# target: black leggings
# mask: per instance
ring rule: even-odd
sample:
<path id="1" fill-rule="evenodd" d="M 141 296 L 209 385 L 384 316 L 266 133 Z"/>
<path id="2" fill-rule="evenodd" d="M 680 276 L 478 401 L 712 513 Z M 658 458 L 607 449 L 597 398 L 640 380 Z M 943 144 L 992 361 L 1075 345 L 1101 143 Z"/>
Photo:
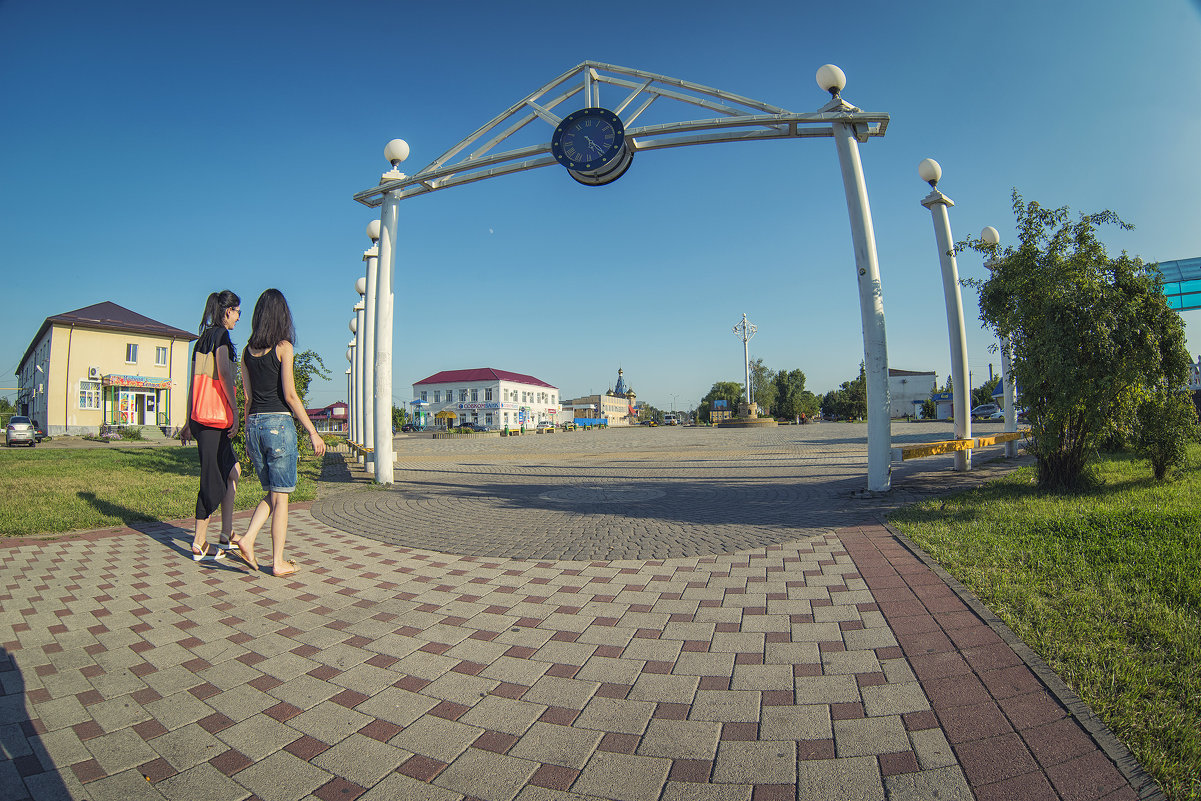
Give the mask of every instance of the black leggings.
<path id="1" fill-rule="evenodd" d="M 230 473 L 238 464 L 227 429 L 218 429 L 202 425 L 193 420 L 189 426 L 198 445 L 200 465 L 200 487 L 197 498 L 195 516 L 198 520 L 206 520 L 217 510 L 226 492 Z"/>

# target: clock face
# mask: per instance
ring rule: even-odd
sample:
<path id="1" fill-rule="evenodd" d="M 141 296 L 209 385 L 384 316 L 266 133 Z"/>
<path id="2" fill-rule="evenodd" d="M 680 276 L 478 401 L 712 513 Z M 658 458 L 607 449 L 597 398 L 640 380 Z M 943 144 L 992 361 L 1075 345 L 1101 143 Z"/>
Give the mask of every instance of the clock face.
<path id="1" fill-rule="evenodd" d="M 605 167 L 622 153 L 625 142 L 624 126 L 616 114 L 604 108 L 588 108 L 570 114 L 558 125 L 552 138 L 551 149 L 556 160 L 572 172 L 591 172 Z"/>

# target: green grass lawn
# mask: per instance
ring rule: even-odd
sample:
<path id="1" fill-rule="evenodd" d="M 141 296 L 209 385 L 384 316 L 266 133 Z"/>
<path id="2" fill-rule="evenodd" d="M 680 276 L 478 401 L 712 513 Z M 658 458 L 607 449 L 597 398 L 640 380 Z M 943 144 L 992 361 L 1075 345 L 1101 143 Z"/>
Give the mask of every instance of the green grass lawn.
<path id="1" fill-rule="evenodd" d="M 1201 447 L 1191 446 L 1189 470 L 1176 482 L 1159 484 L 1152 480 L 1147 464 L 1121 455 L 1107 458 L 1099 471 L 1105 483 L 1098 489 L 1073 494 L 1046 494 L 1033 488 L 1033 468 L 1026 468 L 981 488 L 946 499 L 935 499 L 898 511 L 889 520 L 969 588 L 1052 667 L 1131 750 L 1172 800 L 1201 799 L 1201 510 L 1196 502 L 1201 491 Z"/>
<path id="2" fill-rule="evenodd" d="M 199 483 L 198 450 L 194 447 L 125 447 L 114 445 L 92 449 L 0 449 L 0 536 L 22 536 L 126 525 L 133 522 L 187 518 L 193 516 Z M 294 502 L 314 500 L 321 467 L 311 453 L 300 460 L 297 488 L 291 497 Z M 243 477 L 239 484 L 236 499 L 236 509 L 251 509 L 265 496 L 251 465 L 243 464 Z"/>

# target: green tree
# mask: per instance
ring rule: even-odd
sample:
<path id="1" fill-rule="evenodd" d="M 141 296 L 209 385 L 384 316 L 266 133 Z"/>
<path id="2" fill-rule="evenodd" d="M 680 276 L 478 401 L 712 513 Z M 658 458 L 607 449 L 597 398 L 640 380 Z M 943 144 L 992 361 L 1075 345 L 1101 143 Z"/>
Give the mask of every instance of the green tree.
<path id="1" fill-rule="evenodd" d="M 805 389 L 806 376 L 802 370 L 796 369 L 789 371 L 781 370 L 776 374 L 774 384 L 776 400 L 773 410 L 776 417 L 791 418 L 799 422 L 799 418 L 801 414 L 811 415 L 816 405 L 816 397 Z"/>
<path id="2" fill-rule="evenodd" d="M 993 394 L 1000 381 L 1000 375 L 998 374 L 987 380 L 981 386 L 971 390 L 971 398 L 969 410 L 977 406 L 993 402 Z"/>
<path id="3" fill-rule="evenodd" d="M 638 418 L 639 423 L 652 420 L 658 424 L 663 424 L 663 411 L 648 403 L 641 405 L 638 411 Z"/>
<path id="4" fill-rule="evenodd" d="M 759 358 L 750 362 L 750 376 L 753 400 L 757 404 L 761 414 L 767 414 L 774 411 L 777 398 L 777 392 L 774 380 L 777 374 L 763 364 L 763 360 Z"/>
<path id="5" fill-rule="evenodd" d="M 1183 459 L 1183 442 L 1193 435 L 1194 425 L 1186 426 L 1177 397 L 1184 395 L 1190 365 L 1181 318 L 1168 307 L 1159 273 L 1123 252 L 1117 259 L 1108 255 L 1097 234 L 1101 225 L 1115 225 L 1124 230 L 1132 228 L 1109 210 L 1072 220 L 1068 208 L 1047 209 L 1032 201 L 1028 203 L 1014 190 L 1013 201 L 1019 244 L 1001 251 L 979 239 L 956 244 L 994 256 L 989 279 L 969 282 L 979 287 L 981 317 L 1002 341 L 1008 338 L 1013 348 L 1013 372 L 1031 423 L 1039 486 L 1070 489 L 1092 481 L 1090 467 L 1097 458 L 1099 446 L 1118 429 L 1150 424 L 1156 411 L 1169 414 L 1167 421 L 1148 434 L 1164 464 L 1163 476 Z"/>
<path id="6" fill-rule="evenodd" d="M 861 419 L 867 416 L 866 382 L 865 365 L 861 361 L 858 377 L 850 381 L 843 382 L 838 389 L 827 393 L 823 398 L 821 404 L 821 411 L 827 414 L 848 419 Z"/>
<path id="7" fill-rule="evenodd" d="M 937 408 L 933 398 L 928 398 L 921 404 L 921 415 L 922 419 L 935 419 L 937 415 Z"/>
<path id="8" fill-rule="evenodd" d="M 740 400 L 743 396 L 743 385 L 736 382 L 723 381 L 715 383 L 701 401 L 696 412 L 698 421 L 703 420 L 708 420 L 712 406 L 713 401 L 721 399 L 727 401 L 727 408 L 736 413 Z"/>
<path id="9" fill-rule="evenodd" d="M 393 404 L 391 412 L 392 424 L 393 428 L 399 430 L 407 421 L 407 415 L 404 409 Z"/>
<path id="10" fill-rule="evenodd" d="M 318 377 L 324 380 L 330 380 L 331 376 L 319 355 L 315 351 L 307 350 L 294 355 L 294 365 L 293 369 L 295 389 L 303 405 L 307 406 L 307 394 L 310 384 L 314 377 Z"/>

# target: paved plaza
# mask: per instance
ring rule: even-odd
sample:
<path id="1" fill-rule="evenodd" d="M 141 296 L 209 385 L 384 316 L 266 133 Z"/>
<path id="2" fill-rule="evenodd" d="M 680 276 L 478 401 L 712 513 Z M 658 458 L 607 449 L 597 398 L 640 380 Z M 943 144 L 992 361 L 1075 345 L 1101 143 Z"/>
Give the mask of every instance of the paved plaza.
<path id="1" fill-rule="evenodd" d="M 194 564 L 188 557 L 188 520 L 0 544 L 0 799 L 362 801 L 722 801 L 926 799 L 1134 799 L 1158 793 L 1142 771 L 1053 673 L 971 596 L 881 520 L 895 506 L 969 486 L 1012 469 L 997 447 L 978 453 L 979 470 L 956 475 L 950 455 L 897 464 L 890 495 L 865 494 L 867 449 L 863 424 L 816 424 L 753 431 L 676 428 L 564 432 L 505 439 L 397 437 L 395 487 L 379 488 L 342 456 L 330 456 L 317 501 L 293 508 L 288 549 L 303 571 L 281 580 L 227 562 Z M 896 424 L 895 443 L 950 438 L 950 425 Z"/>

